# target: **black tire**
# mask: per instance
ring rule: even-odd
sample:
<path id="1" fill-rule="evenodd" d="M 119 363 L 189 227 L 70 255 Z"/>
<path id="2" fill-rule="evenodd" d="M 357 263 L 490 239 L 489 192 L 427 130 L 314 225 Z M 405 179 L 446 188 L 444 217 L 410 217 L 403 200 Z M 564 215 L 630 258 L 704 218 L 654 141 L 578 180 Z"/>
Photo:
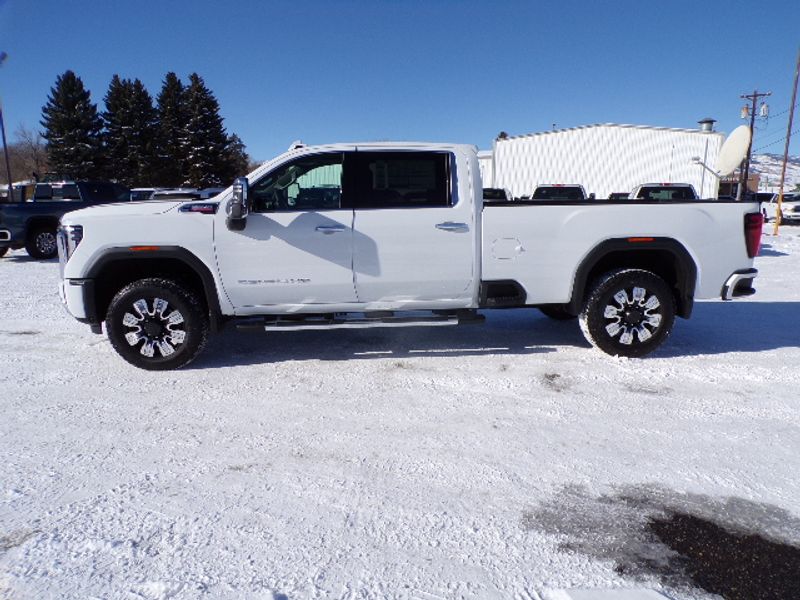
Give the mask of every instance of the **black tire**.
<path id="1" fill-rule="evenodd" d="M 45 225 L 40 225 L 32 229 L 28 234 L 25 245 L 27 253 L 34 259 L 49 259 L 54 258 L 57 254 L 56 231 L 55 226 Z"/>
<path id="2" fill-rule="evenodd" d="M 562 321 L 571 320 L 577 318 L 577 315 L 569 313 L 564 305 L 545 305 L 537 308 L 546 316 L 552 319 Z"/>
<path id="3" fill-rule="evenodd" d="M 670 334 L 675 318 L 675 300 L 671 289 L 661 278 L 649 271 L 638 269 L 618 269 L 605 274 L 595 282 L 585 302 L 580 317 L 580 325 L 585 337 L 592 345 L 609 354 L 630 357 L 639 357 L 647 355 L 663 343 Z"/>
<path id="4" fill-rule="evenodd" d="M 106 328 L 110 342 L 120 356 L 134 366 L 148 370 L 164 370 L 177 369 L 190 363 L 202 350 L 207 340 L 209 331 L 209 320 L 207 312 L 197 294 L 173 281 L 159 278 L 149 278 L 136 281 L 123 288 L 112 299 L 106 315 Z"/>
<path id="5" fill-rule="evenodd" d="M 762 210 L 764 224 L 769 222 L 769 219 L 767 215 L 767 211 L 766 210 Z"/>
<path id="6" fill-rule="evenodd" d="M 0 247 L 0 258 L 1 258 L 6 255 L 9 249 L 9 247 L 7 246 L 4 246 Z"/>

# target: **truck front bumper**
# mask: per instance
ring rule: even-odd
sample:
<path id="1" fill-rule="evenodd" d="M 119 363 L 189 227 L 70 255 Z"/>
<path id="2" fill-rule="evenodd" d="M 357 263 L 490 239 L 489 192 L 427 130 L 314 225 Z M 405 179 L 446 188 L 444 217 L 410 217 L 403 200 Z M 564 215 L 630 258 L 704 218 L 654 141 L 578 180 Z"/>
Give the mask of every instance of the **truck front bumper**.
<path id="1" fill-rule="evenodd" d="M 742 297 L 753 295 L 756 291 L 752 286 L 753 281 L 758 274 L 758 270 L 753 268 L 734 271 L 723 285 L 721 292 L 721 298 L 724 300 L 732 300 L 733 298 Z"/>
<path id="2" fill-rule="evenodd" d="M 95 283 L 93 279 L 62 279 L 59 285 L 59 295 L 68 312 L 79 321 L 93 326 L 93 331 L 100 323 L 97 313 L 95 303 Z"/>

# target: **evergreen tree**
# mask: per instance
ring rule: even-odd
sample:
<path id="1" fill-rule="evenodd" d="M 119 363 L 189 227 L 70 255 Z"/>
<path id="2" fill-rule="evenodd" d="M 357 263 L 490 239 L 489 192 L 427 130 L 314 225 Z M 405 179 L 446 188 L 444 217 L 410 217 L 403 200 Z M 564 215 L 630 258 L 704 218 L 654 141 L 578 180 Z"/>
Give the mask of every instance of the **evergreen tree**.
<path id="1" fill-rule="evenodd" d="M 244 176 L 249 172 L 250 158 L 246 152 L 244 144 L 237 134 L 231 134 L 228 139 L 225 155 L 226 171 L 221 174 L 223 177 L 223 184 L 227 184 L 237 177 Z"/>
<path id="2" fill-rule="evenodd" d="M 43 136 L 47 142 L 46 147 L 50 168 L 59 173 L 78 178 L 88 178 L 101 177 L 103 173 L 103 162 L 101 133 L 102 121 L 97 111 L 96 105 L 91 102 L 90 93 L 84 87 L 82 80 L 69 70 L 57 77 L 54 87 L 51 88 L 47 103 L 43 108 L 41 124 L 44 129 Z"/>
<path id="3" fill-rule="evenodd" d="M 185 104 L 186 90 L 183 84 L 174 72 L 169 72 L 165 77 L 160 94 L 157 99 L 157 115 L 158 121 L 154 171 L 155 183 L 160 186 L 175 187 L 182 185 L 186 179 L 185 172 L 185 167 L 187 155 L 187 140 L 186 135 L 188 118 Z"/>
<path id="4" fill-rule="evenodd" d="M 228 151 L 229 140 L 222 123 L 217 100 L 199 75 L 191 73 L 190 82 L 186 90 L 186 105 L 188 117 L 186 132 L 188 148 L 185 176 L 187 185 L 200 188 L 229 185 L 231 170 Z"/>
<path id="5" fill-rule="evenodd" d="M 137 154 L 136 176 L 134 181 L 139 185 L 151 186 L 155 184 L 155 156 L 158 121 L 157 112 L 153 105 L 152 97 L 139 79 L 135 79 L 132 84 L 131 99 L 134 127 L 138 129 L 138 135 L 134 141 Z"/>
<path id="6" fill-rule="evenodd" d="M 150 95 L 138 79 L 131 81 L 127 79 L 122 80 L 115 74 L 105 97 L 106 111 L 103 116 L 106 127 L 105 132 L 106 157 L 114 169 L 110 174 L 113 178 L 129 186 L 153 185 L 154 146 L 157 116 Z"/>

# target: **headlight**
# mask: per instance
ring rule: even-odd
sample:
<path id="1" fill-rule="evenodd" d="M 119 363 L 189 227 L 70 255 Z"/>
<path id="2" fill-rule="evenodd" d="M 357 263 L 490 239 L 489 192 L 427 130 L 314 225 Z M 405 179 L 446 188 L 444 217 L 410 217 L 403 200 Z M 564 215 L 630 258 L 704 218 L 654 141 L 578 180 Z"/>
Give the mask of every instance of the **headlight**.
<path id="1" fill-rule="evenodd" d="M 67 262 L 81 241 L 83 236 L 83 227 L 79 225 L 61 225 L 57 232 L 57 242 L 60 262 L 63 266 Z"/>

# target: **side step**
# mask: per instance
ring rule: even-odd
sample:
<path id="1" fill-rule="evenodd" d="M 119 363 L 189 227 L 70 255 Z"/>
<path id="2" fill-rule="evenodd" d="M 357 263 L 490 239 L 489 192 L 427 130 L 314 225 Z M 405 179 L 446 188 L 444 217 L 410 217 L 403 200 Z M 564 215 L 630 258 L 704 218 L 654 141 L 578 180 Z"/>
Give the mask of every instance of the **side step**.
<path id="1" fill-rule="evenodd" d="M 461 310 L 455 312 L 437 313 L 395 313 L 390 311 L 377 313 L 340 313 L 317 315 L 319 314 L 283 316 L 273 316 L 243 319 L 236 324 L 236 329 L 243 330 L 287 331 L 338 329 L 357 329 L 379 327 L 392 327 L 449 326 L 482 323 L 486 318 L 473 310 Z"/>

